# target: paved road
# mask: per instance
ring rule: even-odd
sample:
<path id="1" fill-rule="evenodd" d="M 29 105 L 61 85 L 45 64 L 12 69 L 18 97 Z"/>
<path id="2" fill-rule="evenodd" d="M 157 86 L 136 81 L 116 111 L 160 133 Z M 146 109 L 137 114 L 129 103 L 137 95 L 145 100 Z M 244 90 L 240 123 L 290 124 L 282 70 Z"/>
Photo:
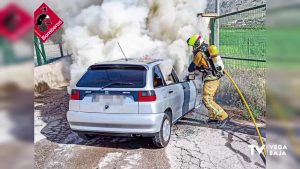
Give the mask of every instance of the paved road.
<path id="1" fill-rule="evenodd" d="M 111 169 L 130 169 L 141 168 L 145 169 L 152 168 L 157 168 L 161 169 L 168 168 L 181 169 L 192 168 L 222 168 L 227 169 L 238 168 L 265 168 L 263 161 L 258 155 L 250 156 L 250 149 L 247 144 L 258 144 L 257 137 L 253 136 L 255 131 L 252 127 L 242 126 L 230 123 L 226 129 L 222 130 L 207 126 L 204 122 L 207 117 L 205 108 L 199 108 L 194 111 L 189 113 L 172 128 L 172 136 L 169 145 L 164 149 L 157 149 L 153 147 L 150 140 L 146 138 L 102 137 L 96 137 L 87 141 L 78 137 L 77 134 L 71 131 L 66 120 L 66 112 L 68 108 L 68 96 L 65 90 L 48 90 L 42 95 L 35 98 L 35 168 L 55 168 L 77 169 L 75 168 L 94 169 L 98 168 Z"/>

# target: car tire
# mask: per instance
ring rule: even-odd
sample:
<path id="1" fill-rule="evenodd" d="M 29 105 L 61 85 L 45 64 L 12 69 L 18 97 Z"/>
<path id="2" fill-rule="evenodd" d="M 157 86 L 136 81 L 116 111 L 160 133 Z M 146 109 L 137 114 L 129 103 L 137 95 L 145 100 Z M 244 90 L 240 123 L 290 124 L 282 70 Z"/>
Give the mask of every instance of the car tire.
<path id="1" fill-rule="evenodd" d="M 160 132 L 156 133 L 154 137 L 152 139 L 153 144 L 158 148 L 162 148 L 167 146 L 169 142 L 171 135 L 171 125 L 172 125 L 170 116 L 167 114 L 165 114 L 161 125 Z"/>

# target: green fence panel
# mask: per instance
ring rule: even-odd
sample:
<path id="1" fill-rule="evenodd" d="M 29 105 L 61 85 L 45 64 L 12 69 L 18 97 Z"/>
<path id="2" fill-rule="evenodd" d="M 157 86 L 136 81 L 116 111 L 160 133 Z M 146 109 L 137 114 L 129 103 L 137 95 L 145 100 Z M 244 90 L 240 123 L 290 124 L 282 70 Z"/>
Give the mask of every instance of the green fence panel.
<path id="1" fill-rule="evenodd" d="M 213 19 L 211 28 L 212 30 L 212 38 L 211 43 L 215 42 L 217 36 L 213 36 L 217 33 L 217 22 L 219 25 L 219 46 L 220 52 L 227 67 L 238 67 L 261 68 L 266 68 L 266 43 L 267 39 L 266 30 L 266 5 L 259 6 L 236 12 L 220 16 Z"/>

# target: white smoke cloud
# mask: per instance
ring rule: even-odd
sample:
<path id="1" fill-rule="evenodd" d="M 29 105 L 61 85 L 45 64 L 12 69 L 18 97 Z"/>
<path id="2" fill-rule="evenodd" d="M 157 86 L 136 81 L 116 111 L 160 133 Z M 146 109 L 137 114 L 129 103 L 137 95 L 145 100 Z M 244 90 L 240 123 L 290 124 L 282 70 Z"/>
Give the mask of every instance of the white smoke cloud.
<path id="1" fill-rule="evenodd" d="M 193 34 L 200 33 L 207 38 L 208 36 L 208 31 L 205 25 L 195 16 L 200 12 L 204 12 L 206 5 L 206 1 L 192 0 L 147 0 L 143 1 L 133 0 L 109 0 L 102 3 L 90 5 L 84 9 L 78 10 L 76 14 L 72 17 L 68 16 L 64 26 L 65 31 L 64 40 L 72 52 L 71 79 L 70 86 L 74 86 L 87 67 L 96 62 L 113 60 L 123 58 L 123 56 L 117 44 L 119 42 L 128 58 L 140 58 L 146 56 L 157 58 L 171 59 L 174 65 L 176 70 L 180 75 L 184 75 L 187 67 L 190 53 L 186 43 L 187 38 Z M 76 12 L 76 9 L 71 10 Z"/>

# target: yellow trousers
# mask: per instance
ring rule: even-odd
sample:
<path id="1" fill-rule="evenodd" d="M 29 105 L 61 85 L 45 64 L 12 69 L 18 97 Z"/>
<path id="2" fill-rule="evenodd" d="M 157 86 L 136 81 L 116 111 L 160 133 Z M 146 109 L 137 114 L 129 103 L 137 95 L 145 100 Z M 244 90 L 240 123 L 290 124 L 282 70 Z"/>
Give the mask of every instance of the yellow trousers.
<path id="1" fill-rule="evenodd" d="M 220 80 L 209 80 L 211 81 L 206 81 L 204 82 L 203 91 L 203 102 L 206 108 L 208 109 L 209 113 L 209 118 L 212 119 L 223 120 L 228 117 L 228 114 L 216 103 L 214 98 L 217 90 L 220 84 Z"/>

